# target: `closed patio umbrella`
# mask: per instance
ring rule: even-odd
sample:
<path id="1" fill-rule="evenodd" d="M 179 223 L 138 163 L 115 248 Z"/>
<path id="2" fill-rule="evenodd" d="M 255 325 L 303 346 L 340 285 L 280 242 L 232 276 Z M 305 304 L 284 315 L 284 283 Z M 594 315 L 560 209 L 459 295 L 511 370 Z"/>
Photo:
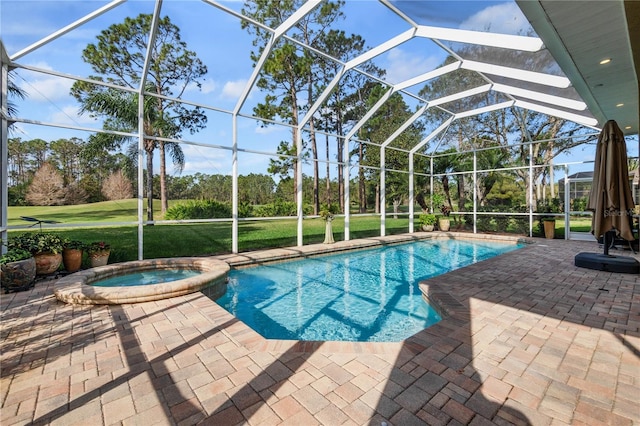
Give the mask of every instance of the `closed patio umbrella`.
<path id="1" fill-rule="evenodd" d="M 614 120 L 608 120 L 599 135 L 596 150 L 596 154 L 592 187 L 588 201 L 587 210 L 593 211 L 591 232 L 597 239 L 614 228 L 621 238 L 628 241 L 634 240 L 632 229 L 631 217 L 634 204 L 629 183 L 629 178 L 626 145 L 623 133 Z"/>
<path id="2" fill-rule="evenodd" d="M 604 126 L 599 136 L 596 151 L 593 181 L 587 206 L 587 210 L 593 211 L 591 231 L 596 238 L 604 236 L 604 254 L 583 252 L 576 255 L 574 261 L 576 266 L 605 271 L 636 274 L 640 273 L 640 262 L 629 256 L 617 256 L 609 255 L 609 245 L 616 234 L 628 241 L 634 240 L 632 229 L 632 210 L 634 206 L 629 181 L 626 147 L 624 135 L 614 120 L 609 120 Z"/>

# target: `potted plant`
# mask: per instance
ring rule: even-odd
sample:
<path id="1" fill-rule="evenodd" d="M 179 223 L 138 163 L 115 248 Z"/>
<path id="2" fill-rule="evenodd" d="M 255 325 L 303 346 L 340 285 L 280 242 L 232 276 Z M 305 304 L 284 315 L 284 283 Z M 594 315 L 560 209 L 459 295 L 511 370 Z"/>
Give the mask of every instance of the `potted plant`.
<path id="1" fill-rule="evenodd" d="M 541 221 L 543 225 L 544 233 L 546 239 L 554 239 L 555 233 L 555 217 L 542 217 Z"/>
<path id="2" fill-rule="evenodd" d="M 430 232 L 434 230 L 434 227 L 437 222 L 437 216 L 433 214 L 428 213 L 424 213 L 419 216 L 419 221 L 421 225 L 421 229 L 424 231 Z"/>
<path id="3" fill-rule="evenodd" d="M 450 221 L 449 216 L 451 212 L 451 207 L 445 204 L 442 204 L 440 208 L 441 212 L 443 216 L 438 219 L 438 226 L 441 231 L 449 231 L 450 227 Z"/>
<path id="4" fill-rule="evenodd" d="M 6 292 L 19 291 L 25 290 L 32 287 L 36 276 L 36 265 L 34 257 L 29 251 L 18 248 L 14 248 L 8 250 L 4 255 L 0 256 L 0 285 L 4 288 Z"/>
<path id="5" fill-rule="evenodd" d="M 323 242 L 325 244 L 331 244 L 335 242 L 333 237 L 332 226 L 331 222 L 334 218 L 334 214 L 336 213 L 336 207 L 331 204 L 326 204 L 322 206 L 320 212 L 320 216 L 325 222 L 325 238 Z"/>
<path id="6" fill-rule="evenodd" d="M 537 204 L 537 211 L 544 214 L 540 217 L 539 224 L 539 229 L 540 233 L 544 233 L 545 239 L 553 239 L 555 235 L 555 224 L 556 218 L 552 213 L 561 213 L 563 210 L 562 204 L 559 199 L 555 198 L 550 200 L 545 200 Z"/>
<path id="7" fill-rule="evenodd" d="M 89 245 L 87 249 L 92 267 L 103 266 L 107 264 L 110 253 L 110 245 L 102 240 L 97 242 L 93 242 Z"/>
<path id="8" fill-rule="evenodd" d="M 63 260 L 63 264 L 66 270 L 71 273 L 78 271 L 80 269 L 82 262 L 83 253 L 85 249 L 85 245 L 82 241 L 66 239 L 64 241 L 64 246 L 62 254 Z"/>
<path id="9" fill-rule="evenodd" d="M 37 275 L 47 275 L 56 271 L 62 263 L 63 240 L 57 234 L 38 232 L 36 233 L 27 233 L 10 238 L 7 244 L 9 249 L 17 248 L 29 251 L 35 259 L 36 265 L 36 271 Z"/>

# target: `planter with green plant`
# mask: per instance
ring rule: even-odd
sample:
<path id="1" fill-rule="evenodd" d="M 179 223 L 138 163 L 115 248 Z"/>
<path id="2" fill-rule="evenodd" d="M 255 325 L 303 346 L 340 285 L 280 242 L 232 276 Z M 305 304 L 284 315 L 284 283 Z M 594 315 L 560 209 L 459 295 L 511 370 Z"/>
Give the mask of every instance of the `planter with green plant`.
<path id="1" fill-rule="evenodd" d="M 442 215 L 438 220 L 438 226 L 440 231 L 445 231 L 443 232 L 449 231 L 450 227 L 450 221 L 449 216 L 451 212 L 451 207 L 445 204 L 442 204 L 440 208 Z"/>
<path id="2" fill-rule="evenodd" d="M 555 235 L 555 217 L 544 217 L 540 220 L 543 226 L 544 234 L 546 239 L 554 239 Z"/>
<path id="3" fill-rule="evenodd" d="M 332 225 L 332 221 L 337 210 L 336 206 L 329 204 L 324 204 L 319 213 L 320 217 L 325 221 L 325 238 L 323 242 L 325 244 L 332 244 L 335 242 L 333 236 Z"/>
<path id="4" fill-rule="evenodd" d="M 33 255 L 28 251 L 18 248 L 14 248 L 8 250 L 4 255 L 0 256 L 0 285 L 4 288 L 6 293 L 17 291 L 27 290 L 33 286 L 36 275 L 36 264 Z"/>
<path id="5" fill-rule="evenodd" d="M 555 236 L 555 224 L 556 218 L 555 214 L 563 212 L 563 206 L 558 198 L 543 200 L 537 204 L 537 212 L 544 214 L 539 219 L 539 232 L 544 235 L 546 239 L 553 239 Z"/>
<path id="6" fill-rule="evenodd" d="M 110 245 L 103 241 L 91 242 L 87 248 L 87 251 L 90 259 L 91 267 L 103 266 L 107 264 L 110 253 Z"/>
<path id="7" fill-rule="evenodd" d="M 35 257 L 37 275 L 47 275 L 53 273 L 60 267 L 62 260 L 63 241 L 61 237 L 56 234 L 39 232 L 18 235 L 9 239 L 7 245 L 9 249 L 17 248 L 25 250 L 31 253 Z"/>
<path id="8" fill-rule="evenodd" d="M 424 213 L 419 216 L 419 222 L 423 231 L 425 231 L 429 232 L 433 231 L 435 226 L 437 222 L 437 216 L 433 214 L 429 213 Z"/>
<path id="9" fill-rule="evenodd" d="M 63 260 L 63 264 L 66 270 L 70 273 L 76 272 L 81 268 L 83 255 L 86 245 L 82 241 L 66 239 L 64 241 L 64 246 L 62 254 Z"/>

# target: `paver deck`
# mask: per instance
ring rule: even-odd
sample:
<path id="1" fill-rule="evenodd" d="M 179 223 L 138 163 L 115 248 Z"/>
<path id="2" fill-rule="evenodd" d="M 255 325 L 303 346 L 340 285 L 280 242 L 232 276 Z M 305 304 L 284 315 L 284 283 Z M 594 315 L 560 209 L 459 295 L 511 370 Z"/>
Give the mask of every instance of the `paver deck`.
<path id="1" fill-rule="evenodd" d="M 130 305 L 71 306 L 57 301 L 53 295 L 56 280 L 39 281 L 31 291 L 1 295 L 0 422 L 3 426 L 31 424 L 78 425 L 238 425 L 410 425 L 601 424 L 640 425 L 640 277 L 578 268 L 573 265 L 574 255 L 582 251 L 599 251 L 595 242 L 534 239 L 528 247 L 423 282 L 428 295 L 445 304 L 450 313 L 443 321 L 400 344 L 302 343 L 264 340 L 201 293 Z"/>

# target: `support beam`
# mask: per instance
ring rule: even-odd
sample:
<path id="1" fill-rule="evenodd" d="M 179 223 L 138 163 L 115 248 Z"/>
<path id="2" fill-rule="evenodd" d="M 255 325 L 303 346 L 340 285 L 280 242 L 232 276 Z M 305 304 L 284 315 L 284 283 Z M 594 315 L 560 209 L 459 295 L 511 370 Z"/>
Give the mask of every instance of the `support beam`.
<path id="1" fill-rule="evenodd" d="M 0 256 L 6 252 L 7 233 L 8 221 L 7 215 L 8 211 L 8 141 L 8 77 L 10 61 L 1 39 L 0 42 L 0 142 L 0 232 Z"/>

